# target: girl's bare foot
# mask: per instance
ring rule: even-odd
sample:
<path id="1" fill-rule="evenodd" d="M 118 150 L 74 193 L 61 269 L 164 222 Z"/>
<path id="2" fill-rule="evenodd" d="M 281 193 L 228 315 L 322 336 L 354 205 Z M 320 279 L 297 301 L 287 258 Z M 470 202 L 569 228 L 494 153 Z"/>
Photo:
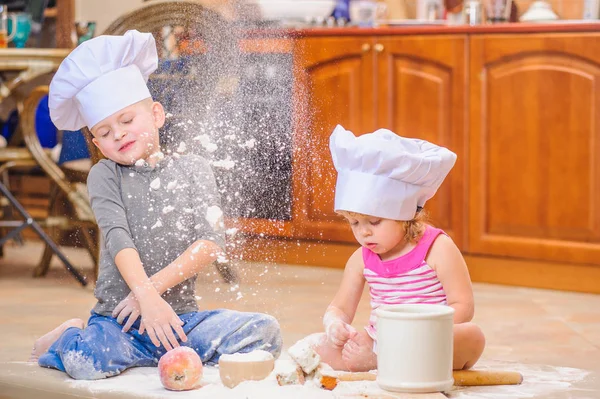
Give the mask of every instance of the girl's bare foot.
<path id="1" fill-rule="evenodd" d="M 317 333 L 308 337 L 311 341 L 311 346 L 319 355 L 322 362 L 327 364 L 335 370 L 340 370 L 347 371 L 344 361 L 342 359 L 342 347 L 336 346 L 329 341 L 325 333 Z"/>
<path id="2" fill-rule="evenodd" d="M 47 333 L 35 341 L 30 357 L 28 361 L 31 362 L 37 362 L 39 358 L 42 354 L 46 353 L 49 348 L 62 334 L 66 330 L 71 327 L 74 327 L 82 329 L 85 327 L 84 321 L 80 319 L 70 319 L 59 326 L 53 330 Z"/>
<path id="3" fill-rule="evenodd" d="M 369 371 L 377 368 L 377 357 L 373 350 L 373 339 L 364 331 L 360 331 L 357 335 L 349 340 L 344 346 L 342 353 L 342 358 L 348 370 L 353 372 L 362 371 Z"/>

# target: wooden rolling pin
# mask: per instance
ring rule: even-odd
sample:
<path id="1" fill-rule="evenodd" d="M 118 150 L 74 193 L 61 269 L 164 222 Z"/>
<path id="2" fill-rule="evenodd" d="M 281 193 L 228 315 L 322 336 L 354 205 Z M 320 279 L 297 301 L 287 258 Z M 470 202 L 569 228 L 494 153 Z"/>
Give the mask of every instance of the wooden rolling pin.
<path id="1" fill-rule="evenodd" d="M 475 386 L 498 385 L 517 385 L 522 383 L 523 377 L 520 373 L 508 371 L 489 371 L 467 370 L 458 370 L 453 371 L 454 385 L 457 386 Z"/>
<path id="2" fill-rule="evenodd" d="M 518 372 L 502 371 L 488 371 L 466 370 L 453 371 L 454 386 L 475 386 L 498 385 L 517 385 L 522 383 L 523 379 L 522 375 Z M 324 373 L 321 377 L 321 386 L 326 389 L 331 390 L 335 388 L 340 381 L 375 381 L 377 376 L 375 373 L 367 372 L 333 372 L 330 374 Z"/>

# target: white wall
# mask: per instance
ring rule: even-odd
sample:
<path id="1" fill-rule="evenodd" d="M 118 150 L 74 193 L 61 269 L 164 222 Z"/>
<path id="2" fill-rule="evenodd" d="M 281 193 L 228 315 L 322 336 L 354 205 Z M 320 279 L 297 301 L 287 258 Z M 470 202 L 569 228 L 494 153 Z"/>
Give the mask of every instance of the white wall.
<path id="1" fill-rule="evenodd" d="M 96 35 L 100 34 L 119 16 L 139 7 L 143 4 L 143 0 L 75 0 L 75 21 L 96 21 Z"/>
<path id="2" fill-rule="evenodd" d="M 109 25 L 120 16 L 149 3 L 142 0 L 75 0 L 75 21 L 88 22 L 96 21 L 96 36 L 102 34 Z M 184 0 L 182 1 L 198 2 L 205 6 L 221 13 L 224 18 L 233 18 L 231 4 L 237 0 Z M 164 1 L 170 0 L 152 0 L 153 3 Z"/>

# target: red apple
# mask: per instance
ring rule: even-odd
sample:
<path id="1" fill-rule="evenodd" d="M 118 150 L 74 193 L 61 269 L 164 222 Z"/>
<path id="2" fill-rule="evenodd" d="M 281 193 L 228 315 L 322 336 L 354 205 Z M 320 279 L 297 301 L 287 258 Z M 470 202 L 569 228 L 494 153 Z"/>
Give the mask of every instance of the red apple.
<path id="1" fill-rule="evenodd" d="M 160 358 L 158 365 L 161 382 L 166 389 L 177 391 L 192 390 L 200 387 L 203 374 L 203 366 L 200 358 L 194 350 L 188 347 L 181 346 L 169 351 Z"/>

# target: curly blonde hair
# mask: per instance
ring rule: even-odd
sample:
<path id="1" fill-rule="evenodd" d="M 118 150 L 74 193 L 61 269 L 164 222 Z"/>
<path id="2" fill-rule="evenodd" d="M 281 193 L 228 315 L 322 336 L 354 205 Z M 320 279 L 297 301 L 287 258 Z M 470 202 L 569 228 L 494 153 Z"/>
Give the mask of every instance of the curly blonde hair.
<path id="1" fill-rule="evenodd" d="M 408 221 L 396 221 L 401 225 L 403 230 L 405 233 L 404 238 L 407 243 L 416 244 L 423 235 L 429 222 L 428 213 L 422 208 L 418 208 L 417 212 L 414 217 L 414 218 Z M 356 217 L 370 217 L 373 215 L 367 215 L 355 212 L 345 211 L 337 211 L 337 213 L 343 216 Z"/>

